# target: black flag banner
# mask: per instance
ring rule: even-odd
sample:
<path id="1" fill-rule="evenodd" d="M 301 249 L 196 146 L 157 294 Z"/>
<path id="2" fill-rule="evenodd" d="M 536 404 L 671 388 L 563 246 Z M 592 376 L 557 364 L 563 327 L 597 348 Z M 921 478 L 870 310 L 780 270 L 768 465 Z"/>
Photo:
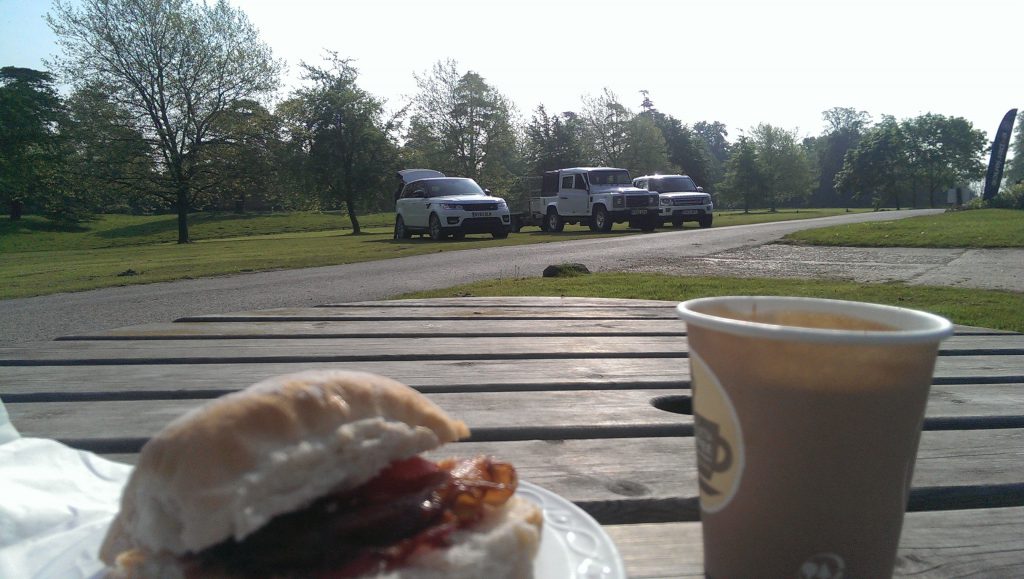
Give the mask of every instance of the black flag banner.
<path id="1" fill-rule="evenodd" d="M 994 138 L 986 178 L 983 196 L 983 200 L 988 200 L 997 195 L 1000 187 L 1005 160 L 1017 111 L 1017 109 L 1010 109 L 1005 115 Z"/>

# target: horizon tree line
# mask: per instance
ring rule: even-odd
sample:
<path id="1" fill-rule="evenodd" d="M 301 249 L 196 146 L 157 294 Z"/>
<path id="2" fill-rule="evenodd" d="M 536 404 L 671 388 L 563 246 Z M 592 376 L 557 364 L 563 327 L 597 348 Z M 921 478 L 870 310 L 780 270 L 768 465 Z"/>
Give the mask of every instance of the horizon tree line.
<path id="1" fill-rule="evenodd" d="M 73 223 L 93 213 L 174 211 L 178 217 L 179 243 L 188 243 L 188 212 L 206 210 L 344 210 L 357 234 L 359 214 L 390 209 L 395 170 L 418 165 L 475 179 L 495 194 L 514 197 L 530 193 L 530 178 L 563 166 L 600 165 L 623 167 L 634 173 L 688 173 L 723 205 L 747 210 L 799 206 L 935 205 L 937 192 L 980 178 L 984 172 L 985 135 L 963 118 L 931 114 L 899 120 L 886 115 L 876 124 L 866 112 L 838 106 L 823 112 L 824 133 L 802 139 L 794 132 L 762 122 L 730 142 L 727 126 L 715 120 L 687 124 L 659 110 L 646 90 L 636 111 L 608 89 L 582 97 L 578 110 L 553 113 L 540 103 L 525 120 L 512 102 L 476 71 L 462 71 L 451 58 L 414 77 L 418 88 L 415 98 L 389 114 L 384 100 L 359 87 L 359 72 L 350 60 L 329 52 L 324 67 L 302 63 L 304 84 L 275 104 L 268 101 L 279 85 L 281 66 L 242 11 L 221 0 L 202 4 L 187 0 L 85 0 L 73 3 L 57 0 L 48 18 L 63 51 L 52 67 L 72 88 L 66 99 L 57 94 L 55 73 L 15 67 L 0 70 L 0 196 L 12 220 L 27 212 Z M 1021 178 L 1023 145 L 1018 126 L 1007 182 Z"/>

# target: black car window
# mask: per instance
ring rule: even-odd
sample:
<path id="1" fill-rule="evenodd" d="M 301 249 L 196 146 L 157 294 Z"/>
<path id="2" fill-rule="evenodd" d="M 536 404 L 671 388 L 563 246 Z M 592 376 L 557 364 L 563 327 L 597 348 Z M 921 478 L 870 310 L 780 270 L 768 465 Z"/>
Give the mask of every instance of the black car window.
<path id="1" fill-rule="evenodd" d="M 659 179 L 655 182 L 655 189 L 659 192 L 697 192 L 696 184 L 687 176 L 681 176 L 679 177 L 667 177 Z"/>
<path id="2" fill-rule="evenodd" d="M 471 179 L 461 178 L 439 178 L 426 180 L 421 183 L 426 187 L 428 197 L 437 197 L 453 195 L 486 195 L 476 182 Z"/>

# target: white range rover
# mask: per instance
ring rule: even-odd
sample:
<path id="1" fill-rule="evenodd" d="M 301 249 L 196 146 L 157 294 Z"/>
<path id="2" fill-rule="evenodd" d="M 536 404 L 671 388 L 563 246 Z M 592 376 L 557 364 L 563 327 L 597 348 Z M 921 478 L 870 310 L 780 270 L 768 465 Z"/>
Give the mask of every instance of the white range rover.
<path id="1" fill-rule="evenodd" d="M 702 187 L 697 186 L 693 179 L 686 175 L 649 175 L 633 179 L 633 186 L 659 193 L 661 225 L 670 221 L 674 227 L 680 227 L 684 221 L 697 221 L 702 229 L 711 227 L 713 219 L 713 203 L 710 195 L 704 192 Z"/>
<path id="2" fill-rule="evenodd" d="M 435 170 L 413 170 L 399 171 L 399 178 L 405 184 L 397 195 L 394 239 L 408 239 L 414 234 L 429 234 L 432 240 L 441 240 L 450 236 L 460 240 L 468 233 L 490 233 L 495 239 L 503 239 L 508 236 L 511 224 L 510 213 L 506 203 L 503 199 L 491 196 L 472 179 L 467 178 L 447 177 Z"/>

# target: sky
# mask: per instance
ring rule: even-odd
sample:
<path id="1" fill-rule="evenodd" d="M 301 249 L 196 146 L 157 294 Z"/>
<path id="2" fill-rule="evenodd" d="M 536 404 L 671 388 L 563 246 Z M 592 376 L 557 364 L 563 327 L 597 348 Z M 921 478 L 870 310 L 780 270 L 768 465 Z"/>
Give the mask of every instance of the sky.
<path id="1" fill-rule="evenodd" d="M 657 109 L 690 124 L 703 120 L 725 122 L 731 140 L 763 122 L 808 136 L 821 134 L 825 126 L 820 113 L 835 106 L 867 111 L 876 122 L 885 114 L 901 119 L 929 113 L 964 117 L 992 137 L 1004 114 L 1011 108 L 1024 108 L 1024 76 L 1018 32 L 1024 20 L 1023 0 L 702 0 L 617 0 L 228 0 L 246 12 L 276 56 L 288 64 L 282 96 L 301 83 L 299 62 L 321 65 L 327 49 L 352 60 L 359 71 L 359 85 L 397 109 L 417 91 L 414 74 L 427 75 L 436 62 L 453 58 L 461 72 L 474 71 L 514 102 L 521 116 L 527 121 L 540 103 L 551 113 L 582 110 L 582 99 L 609 89 L 628 107 L 639 112 L 645 89 Z M 0 66 L 44 67 L 43 60 L 57 53 L 55 37 L 41 18 L 51 8 L 48 0 L 0 0 Z"/>

